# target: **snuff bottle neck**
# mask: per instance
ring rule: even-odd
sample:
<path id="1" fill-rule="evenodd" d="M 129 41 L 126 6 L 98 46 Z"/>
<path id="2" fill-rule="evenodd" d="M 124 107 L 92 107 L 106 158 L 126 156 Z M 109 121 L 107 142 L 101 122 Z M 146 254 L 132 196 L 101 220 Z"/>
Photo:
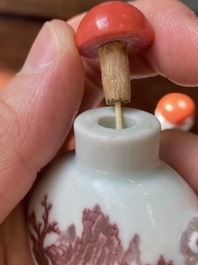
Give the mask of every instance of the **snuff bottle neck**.
<path id="1" fill-rule="evenodd" d="M 123 108 L 123 129 L 115 129 L 115 116 L 113 107 L 105 107 L 92 110 L 89 110 L 78 116 L 74 124 L 76 144 L 76 160 L 79 165 L 90 170 L 94 170 L 106 174 L 111 175 L 119 174 L 124 172 L 127 173 L 143 171 L 156 167 L 160 163 L 159 158 L 159 147 L 160 125 L 157 119 L 152 115 L 143 111 L 127 108 Z"/>

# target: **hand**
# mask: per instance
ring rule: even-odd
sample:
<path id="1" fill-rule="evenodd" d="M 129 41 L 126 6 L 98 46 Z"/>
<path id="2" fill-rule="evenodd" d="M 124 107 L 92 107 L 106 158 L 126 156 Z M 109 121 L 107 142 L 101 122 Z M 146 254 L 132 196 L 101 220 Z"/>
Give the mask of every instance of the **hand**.
<path id="1" fill-rule="evenodd" d="M 0 264 L 16 265 L 33 265 L 29 250 L 25 218 L 25 197 L 36 179 L 38 172 L 52 160 L 66 138 L 71 128 L 73 120 L 78 112 L 96 106 L 101 102 L 103 95 L 99 73 L 98 61 L 85 60 L 82 62 L 74 43 L 74 32 L 68 24 L 57 20 L 45 24 L 38 36 L 22 69 L 0 93 L 0 117 L 1 121 L 0 132 L 1 137 L 0 162 L 1 173 L 0 180 L 0 193 L 1 197 L 0 214 Z M 132 72 L 137 78 L 160 74 L 179 84 L 186 85 L 198 85 L 197 73 L 198 63 L 196 56 L 198 37 L 198 20 L 190 10 L 177 1 L 167 0 L 140 0 L 131 2 L 145 14 L 153 27 L 155 34 L 155 44 L 143 54 L 132 59 L 136 69 L 132 68 Z M 198 193 L 198 188 L 196 184 L 198 165 L 196 161 L 198 153 L 198 140 L 196 135 L 175 131 L 167 131 L 162 133 L 161 157 L 180 172 Z M 82 16 L 69 20 L 70 24 L 75 30 Z"/>

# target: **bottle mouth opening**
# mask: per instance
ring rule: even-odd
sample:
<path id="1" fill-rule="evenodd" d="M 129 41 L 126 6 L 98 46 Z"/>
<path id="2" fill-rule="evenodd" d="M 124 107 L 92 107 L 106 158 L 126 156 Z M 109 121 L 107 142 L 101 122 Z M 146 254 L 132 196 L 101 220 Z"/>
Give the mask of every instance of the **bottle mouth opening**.
<path id="1" fill-rule="evenodd" d="M 114 129 L 116 129 L 116 125 L 115 116 L 109 115 L 110 116 L 106 116 L 99 118 L 98 123 L 101 126 L 105 128 Z M 123 115 L 123 128 L 120 130 L 124 129 L 128 129 L 134 127 L 136 125 L 136 121 L 130 117 L 128 117 Z"/>

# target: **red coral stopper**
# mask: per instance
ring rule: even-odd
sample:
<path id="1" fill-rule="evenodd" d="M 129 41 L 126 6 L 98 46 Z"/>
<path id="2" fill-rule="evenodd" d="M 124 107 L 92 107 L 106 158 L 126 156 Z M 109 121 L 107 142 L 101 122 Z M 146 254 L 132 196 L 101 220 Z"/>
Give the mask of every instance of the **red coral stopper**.
<path id="1" fill-rule="evenodd" d="M 141 52 L 148 47 L 152 43 L 154 34 L 147 20 L 143 14 L 136 8 L 128 3 L 116 1 L 110 1 L 98 5 L 91 9 L 85 16 L 82 20 L 78 28 L 76 35 L 76 43 L 78 48 L 81 55 L 85 57 L 93 58 L 97 57 L 97 49 L 102 45 L 111 42 L 118 41 L 122 41 L 127 43 L 128 54 L 136 54 Z"/>
<path id="2" fill-rule="evenodd" d="M 195 109 L 196 109 L 194 101 L 187 95 L 180 93 L 171 93 L 166 95 L 158 102 L 157 106 L 157 110 L 164 119 L 169 122 L 176 125 L 180 125 L 186 121 L 186 119 L 190 118 L 194 118 L 195 114 Z"/>

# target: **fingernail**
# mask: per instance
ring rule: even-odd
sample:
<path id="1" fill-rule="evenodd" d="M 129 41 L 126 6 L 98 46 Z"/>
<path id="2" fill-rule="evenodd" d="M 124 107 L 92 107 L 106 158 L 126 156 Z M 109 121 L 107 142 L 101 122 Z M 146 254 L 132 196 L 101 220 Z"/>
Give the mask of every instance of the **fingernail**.
<path id="1" fill-rule="evenodd" d="M 26 60 L 23 67 L 21 71 L 24 72 L 36 72 L 48 67 L 52 64 L 54 59 L 56 55 L 57 45 L 57 40 L 54 29 L 50 22 L 46 22 L 42 28 L 34 42 Z"/>

